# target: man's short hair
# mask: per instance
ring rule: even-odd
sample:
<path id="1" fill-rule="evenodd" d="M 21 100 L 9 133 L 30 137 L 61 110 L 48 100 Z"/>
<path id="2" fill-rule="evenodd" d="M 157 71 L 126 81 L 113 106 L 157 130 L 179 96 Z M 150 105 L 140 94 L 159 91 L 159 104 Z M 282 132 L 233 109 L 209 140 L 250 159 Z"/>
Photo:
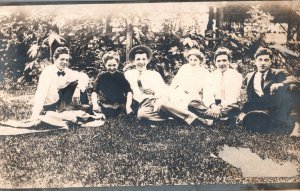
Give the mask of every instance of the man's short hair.
<path id="1" fill-rule="evenodd" d="M 139 45 L 134 47 L 130 50 L 129 55 L 129 60 L 133 61 L 135 59 L 135 55 L 138 54 L 142 54 L 146 53 L 148 60 L 151 60 L 152 58 L 152 53 L 151 49 L 146 46 L 142 45 Z"/>
<path id="2" fill-rule="evenodd" d="M 200 61 L 204 61 L 205 60 L 205 56 L 204 55 L 199 49 L 194 48 L 189 50 L 188 50 L 186 54 L 186 59 L 187 59 L 192 55 L 196 56 Z"/>
<path id="3" fill-rule="evenodd" d="M 102 58 L 103 63 L 106 64 L 107 61 L 113 59 L 114 59 L 118 62 L 116 63 L 119 63 L 120 57 L 118 53 L 114 51 L 110 51 L 106 53 L 105 53 Z"/>
<path id="4" fill-rule="evenodd" d="M 214 57 L 214 59 L 215 61 L 217 57 L 221 55 L 227 55 L 229 61 L 231 60 L 232 56 L 232 50 L 231 52 L 228 48 L 224 47 L 219 47 L 215 52 Z"/>
<path id="5" fill-rule="evenodd" d="M 68 48 L 66 47 L 58 47 L 55 51 L 53 55 L 53 58 L 56 59 L 58 58 L 60 54 L 70 54 L 70 52 Z"/>
<path id="6" fill-rule="evenodd" d="M 269 49 L 264 47 L 259 47 L 256 52 L 254 56 L 255 60 L 258 56 L 265 55 L 269 55 L 272 60 L 273 56 L 273 52 Z"/>

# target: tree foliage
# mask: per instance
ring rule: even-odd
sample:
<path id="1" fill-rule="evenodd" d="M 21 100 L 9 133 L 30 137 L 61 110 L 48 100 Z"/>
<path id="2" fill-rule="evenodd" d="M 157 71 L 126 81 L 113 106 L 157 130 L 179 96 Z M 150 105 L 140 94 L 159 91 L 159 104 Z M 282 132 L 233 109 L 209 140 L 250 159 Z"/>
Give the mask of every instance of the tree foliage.
<path id="1" fill-rule="evenodd" d="M 268 13 L 263 11 L 258 7 L 251 7 L 248 13 L 250 17 L 245 22 L 245 26 L 249 28 L 250 34 L 246 35 L 225 30 L 207 31 L 214 35 L 219 33 L 219 38 L 211 38 L 211 34 L 202 35 L 205 28 L 200 22 L 198 17 L 194 15 L 185 15 L 186 20 L 180 18 L 184 15 L 179 14 L 162 18 L 157 21 L 147 16 L 134 15 L 109 15 L 103 16 L 70 18 L 57 15 L 44 14 L 40 13 L 33 15 L 22 11 L 15 13 L 3 12 L 0 16 L 0 52 L 2 56 L 0 62 L 0 88 L 7 89 L 16 87 L 20 84 L 29 83 L 36 84 L 41 71 L 48 65 L 52 64 L 52 56 L 55 49 L 59 46 L 68 46 L 71 51 L 71 68 L 86 72 L 93 80 L 98 73 L 105 70 L 101 59 L 105 52 L 111 50 L 117 51 L 120 55 L 120 68 L 131 68 L 131 63 L 126 62 L 126 34 L 128 27 L 132 26 L 133 40 L 132 45 L 144 44 L 148 46 L 154 51 L 153 58 L 148 67 L 161 73 L 165 81 L 169 83 L 178 70 L 185 62 L 185 51 L 191 48 L 198 48 L 206 54 L 206 67 L 211 70 L 215 69 L 213 58 L 215 50 L 220 46 L 225 46 L 233 51 L 233 61 L 240 71 L 244 74 L 255 68 L 251 60 L 258 46 L 264 46 L 268 47 L 273 45 L 265 41 L 265 36 L 274 18 Z M 290 72 L 296 67 L 297 57 L 284 49 L 272 47 L 275 54 L 275 66 L 287 68 Z M 300 47 L 292 43 L 285 45 L 297 55 Z"/>

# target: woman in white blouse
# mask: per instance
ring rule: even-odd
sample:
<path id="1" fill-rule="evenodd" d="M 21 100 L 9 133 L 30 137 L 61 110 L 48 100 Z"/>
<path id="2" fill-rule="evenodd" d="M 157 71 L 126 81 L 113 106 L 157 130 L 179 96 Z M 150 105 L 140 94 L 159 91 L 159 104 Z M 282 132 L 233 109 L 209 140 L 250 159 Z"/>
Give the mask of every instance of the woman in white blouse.
<path id="1" fill-rule="evenodd" d="M 204 66 L 205 62 L 205 58 L 204 54 L 197 49 L 190 49 L 186 54 L 187 64 L 183 65 L 179 70 L 173 80 L 169 88 L 168 97 L 168 101 L 164 102 L 161 106 L 162 109 L 168 111 L 171 115 L 185 120 L 189 125 L 194 124 L 204 124 L 209 126 L 212 125 L 213 121 L 208 119 L 205 119 L 200 116 L 196 115 L 187 109 L 191 101 L 196 100 L 200 101 L 205 105 L 204 103 L 210 103 L 209 98 L 206 94 L 205 89 L 208 85 L 208 81 L 210 74 L 208 70 Z"/>

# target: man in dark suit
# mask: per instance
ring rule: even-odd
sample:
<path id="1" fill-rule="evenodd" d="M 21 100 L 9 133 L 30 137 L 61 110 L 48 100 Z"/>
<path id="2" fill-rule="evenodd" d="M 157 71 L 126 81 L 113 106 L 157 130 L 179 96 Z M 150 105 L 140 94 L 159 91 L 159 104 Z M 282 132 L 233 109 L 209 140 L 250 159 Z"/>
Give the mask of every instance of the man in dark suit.
<path id="1" fill-rule="evenodd" d="M 286 70 L 282 69 L 275 69 L 271 68 L 272 60 L 273 56 L 272 51 L 266 48 L 260 47 L 254 56 L 257 69 L 253 72 L 250 73 L 245 77 L 247 94 L 248 99 L 244 106 L 242 110 L 244 112 L 240 116 L 240 118 L 246 120 L 245 116 L 251 112 L 260 112 L 270 116 L 269 121 L 275 122 L 275 124 L 279 124 L 276 122 L 285 122 L 289 119 L 292 119 L 294 124 L 294 129 L 290 137 L 300 137 L 300 132 L 299 101 L 300 97 L 299 90 L 299 82 L 295 77 L 290 75 Z"/>

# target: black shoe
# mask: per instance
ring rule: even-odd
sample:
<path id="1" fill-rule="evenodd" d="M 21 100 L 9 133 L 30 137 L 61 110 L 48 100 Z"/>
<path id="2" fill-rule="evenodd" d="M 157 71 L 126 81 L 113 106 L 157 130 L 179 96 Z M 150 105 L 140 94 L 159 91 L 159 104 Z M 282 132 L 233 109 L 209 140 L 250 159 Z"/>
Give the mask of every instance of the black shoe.
<path id="1" fill-rule="evenodd" d="M 221 122 L 226 126 L 235 127 L 237 124 L 237 118 L 235 117 L 227 117 L 229 118 Z"/>

